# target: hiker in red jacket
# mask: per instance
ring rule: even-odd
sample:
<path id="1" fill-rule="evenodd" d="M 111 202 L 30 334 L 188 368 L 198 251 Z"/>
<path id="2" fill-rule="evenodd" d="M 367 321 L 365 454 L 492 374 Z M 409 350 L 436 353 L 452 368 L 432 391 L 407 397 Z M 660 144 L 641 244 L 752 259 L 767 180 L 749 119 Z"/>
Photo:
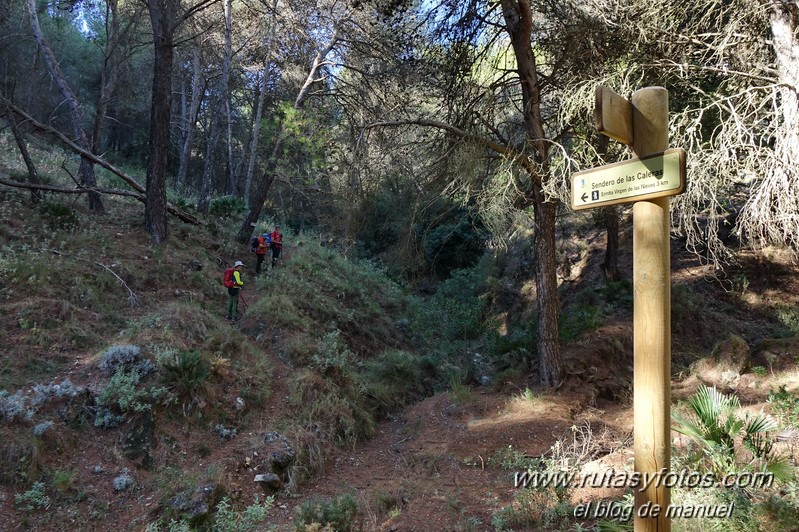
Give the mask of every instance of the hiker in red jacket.
<path id="1" fill-rule="evenodd" d="M 280 232 L 280 226 L 276 225 L 274 230 L 271 234 L 272 265 L 272 268 L 275 268 L 281 251 L 282 245 L 282 235 Z"/>
<path id="2" fill-rule="evenodd" d="M 264 232 L 261 236 L 257 238 L 257 244 L 255 252 L 256 254 L 256 274 L 260 274 L 262 265 L 266 255 L 267 251 L 270 246 L 270 237 L 269 233 Z"/>

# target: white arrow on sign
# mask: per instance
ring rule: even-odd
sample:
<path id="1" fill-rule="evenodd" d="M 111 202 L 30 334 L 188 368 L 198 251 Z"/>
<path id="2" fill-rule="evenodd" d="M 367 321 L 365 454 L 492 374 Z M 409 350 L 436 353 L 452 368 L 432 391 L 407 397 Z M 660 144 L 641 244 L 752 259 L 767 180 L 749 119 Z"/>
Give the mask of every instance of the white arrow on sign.
<path id="1" fill-rule="evenodd" d="M 660 153 L 641 158 L 636 158 L 579 172 L 572 175 L 571 205 L 574 210 L 578 210 L 616 204 L 632 202 L 659 197 L 677 195 L 685 190 L 686 160 L 686 152 L 680 148 L 673 148 Z"/>

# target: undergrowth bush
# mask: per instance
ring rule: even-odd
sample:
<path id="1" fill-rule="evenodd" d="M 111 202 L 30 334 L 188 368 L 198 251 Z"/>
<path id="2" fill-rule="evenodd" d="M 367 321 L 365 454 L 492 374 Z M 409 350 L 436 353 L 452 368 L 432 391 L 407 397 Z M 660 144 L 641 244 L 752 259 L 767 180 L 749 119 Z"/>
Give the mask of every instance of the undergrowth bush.
<path id="1" fill-rule="evenodd" d="M 151 361 L 141 357 L 141 350 L 137 345 L 115 345 L 106 350 L 101 357 L 99 364 L 100 369 L 112 375 L 119 370 L 128 371 L 135 371 L 141 378 L 156 369 Z"/>
<path id="2" fill-rule="evenodd" d="M 676 411 L 671 415 L 675 421 L 674 430 L 690 437 L 697 447 L 696 464 L 701 470 L 713 472 L 719 476 L 744 470 L 770 471 L 779 477 L 790 476 L 790 468 L 786 462 L 772 452 L 778 426 L 775 420 L 762 413 L 740 417 L 740 403 L 736 395 L 725 395 L 716 389 L 701 385 L 696 393 L 688 399 L 689 415 L 683 415 Z"/>
<path id="3" fill-rule="evenodd" d="M 31 421 L 39 408 L 48 403 L 65 399 L 71 399 L 77 397 L 85 391 L 84 387 L 75 386 L 68 378 L 59 383 L 53 382 L 46 384 L 35 384 L 27 394 L 19 390 L 12 395 L 5 390 L 0 390 L 0 421 L 10 423 L 16 420 L 25 421 Z"/>
<path id="4" fill-rule="evenodd" d="M 46 495 L 44 482 L 38 481 L 33 483 L 30 489 L 23 493 L 15 495 L 15 503 L 17 507 L 24 511 L 32 511 L 36 509 L 47 509 L 50 505 L 50 498 Z"/>
<path id="5" fill-rule="evenodd" d="M 28 407 L 26 397 L 19 391 L 12 395 L 5 390 L 0 390 L 0 420 L 7 423 L 11 423 L 17 419 L 28 420 L 32 419 L 34 413 L 33 409 Z"/>
<path id="6" fill-rule="evenodd" d="M 79 225 L 79 218 L 76 212 L 69 207 L 61 203 L 50 201 L 44 201 L 39 208 L 40 213 L 48 226 L 52 229 L 58 229 L 67 230 L 75 228 Z"/>
<path id="7" fill-rule="evenodd" d="M 292 379 L 291 386 L 292 392 L 289 398 L 289 403 L 295 410 L 294 422 L 306 428 L 312 428 L 320 434 L 324 440 L 340 446 L 353 447 L 357 442 L 373 435 L 376 425 L 376 420 L 372 415 L 361 389 L 355 382 L 349 370 L 343 369 L 330 376 L 325 376 L 310 368 L 298 371 Z"/>
<path id="8" fill-rule="evenodd" d="M 360 378 L 367 395 L 371 398 L 375 405 L 373 409 L 379 416 L 403 406 L 409 402 L 422 397 L 432 391 L 436 369 L 425 359 L 407 351 L 393 350 L 386 350 L 364 363 Z"/>
<path id="9" fill-rule="evenodd" d="M 126 467 L 122 472 L 122 473 L 113 479 L 113 485 L 115 491 L 124 491 L 134 486 L 135 482 L 134 478 L 130 475 L 129 471 Z"/>
<path id="10" fill-rule="evenodd" d="M 359 513 L 358 502 L 352 494 L 347 494 L 328 499 L 311 499 L 301 504 L 295 512 L 296 532 L 310 532 L 322 528 L 334 530 L 338 532 L 345 532 L 355 529 L 357 524 L 356 519 Z"/>
<path id="11" fill-rule="evenodd" d="M 175 396 L 166 388 L 150 386 L 145 388 L 139 386 L 143 378 L 155 369 L 155 365 L 148 359 L 142 358 L 140 349 L 134 345 L 119 345 L 108 349 L 101 358 L 99 365 L 104 371 L 113 373 L 107 384 L 100 389 L 96 400 L 97 406 L 94 423 L 96 427 L 107 428 L 114 428 L 122 422 L 126 415 L 151 411 L 155 404 L 168 405 L 175 401 Z"/>
<path id="12" fill-rule="evenodd" d="M 291 268 L 278 268 L 268 280 L 258 280 L 259 285 L 268 282 L 270 295 L 268 302 L 263 300 L 252 307 L 250 311 L 262 313 L 266 322 L 276 329 L 291 328 L 314 334 L 332 327 L 341 331 L 355 350 L 366 349 L 374 350 L 397 345 L 398 339 L 393 316 L 400 313 L 406 305 L 407 297 L 396 283 L 388 279 L 381 270 L 367 263 L 356 263 L 349 261 L 333 250 L 321 247 L 318 243 L 308 242 L 291 258 Z"/>
<path id="13" fill-rule="evenodd" d="M 210 199 L 209 212 L 210 215 L 222 218 L 228 218 L 246 211 L 246 206 L 241 198 L 234 196 L 221 196 Z"/>
<path id="14" fill-rule="evenodd" d="M 799 427 L 799 396 L 788 391 L 784 385 L 780 385 L 777 391 L 772 390 L 769 394 L 768 401 L 771 405 L 771 411 L 776 418 L 784 425 L 792 427 Z"/>
<path id="15" fill-rule="evenodd" d="M 265 530 L 271 530 L 275 528 L 266 526 L 265 522 L 274 505 L 274 497 L 271 496 L 262 501 L 256 496 L 254 503 L 239 511 L 236 510 L 228 497 L 223 497 L 216 506 L 213 521 L 209 528 L 216 532 L 253 532 Z M 179 520 L 171 519 L 165 523 L 160 521 L 150 524 L 145 528 L 145 532 L 190 532 L 197 529 L 184 518 Z"/>
<path id="16" fill-rule="evenodd" d="M 137 387 L 143 377 L 135 370 L 126 371 L 121 368 L 116 371 L 107 384 L 100 391 L 96 400 L 99 406 L 117 410 L 123 413 L 138 413 L 150 411 L 155 404 L 160 403 L 167 404 L 173 400 L 171 394 L 164 388 L 149 387 L 141 388 Z"/>
<path id="17" fill-rule="evenodd" d="M 210 366 L 199 351 L 181 351 L 171 360 L 162 361 L 162 367 L 164 371 L 162 381 L 174 392 L 181 403 L 185 412 L 189 412 L 203 405 L 209 390 L 209 384 Z"/>

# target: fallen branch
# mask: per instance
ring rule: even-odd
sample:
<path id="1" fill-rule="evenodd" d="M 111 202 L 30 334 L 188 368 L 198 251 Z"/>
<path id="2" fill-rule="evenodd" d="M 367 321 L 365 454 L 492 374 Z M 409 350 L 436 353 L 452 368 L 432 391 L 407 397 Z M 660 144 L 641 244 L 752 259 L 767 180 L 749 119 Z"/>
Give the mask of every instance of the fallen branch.
<path id="1" fill-rule="evenodd" d="M 73 188 L 52 186 L 51 185 L 24 183 L 4 178 L 0 175 L 0 184 L 12 187 L 27 189 L 39 190 L 64 194 L 82 194 L 90 192 L 96 192 L 108 195 L 114 195 L 131 197 L 143 203 L 147 202 L 144 192 L 131 191 L 120 189 L 112 189 L 100 187 L 89 187 L 78 185 Z M 195 225 L 201 225 L 201 222 L 194 217 L 173 206 L 168 203 L 167 208 L 168 212 L 182 221 Z"/>
<path id="2" fill-rule="evenodd" d="M 25 183 L 3 178 L 0 175 L 0 184 L 12 187 L 36 190 L 66 194 L 82 194 L 92 191 L 110 195 L 116 195 L 132 197 L 139 199 L 144 198 L 143 194 L 133 191 L 129 191 L 121 189 L 109 189 L 101 187 L 85 187 L 80 185 L 75 188 L 60 187 L 49 185 Z"/>
<path id="3" fill-rule="evenodd" d="M 119 275 L 114 272 L 110 267 L 98 262 L 94 261 L 94 264 L 101 267 L 113 275 L 124 287 L 128 292 L 128 296 L 127 300 L 130 306 L 140 306 L 140 301 L 136 295 Z"/>
<path id="4" fill-rule="evenodd" d="M 144 199 L 147 190 L 133 178 L 90 151 L 83 149 L 58 130 L 47 125 L 37 121 L 23 110 L 9 102 L 7 107 L 21 117 L 36 129 L 52 134 L 65 145 L 83 157 L 119 176 L 124 181 L 137 191 L 141 193 Z M 181 220 L 194 225 L 203 225 L 200 221 L 194 217 L 171 204 L 167 202 L 167 211 Z M 98 189 L 92 188 L 84 187 L 81 193 L 93 191 Z"/>
<path id="5" fill-rule="evenodd" d="M 137 296 L 133 291 L 121 277 L 109 267 L 99 262 L 74 256 L 57 250 L 47 248 L 43 248 L 42 251 L 47 251 L 59 256 L 68 256 L 75 259 L 91 263 L 104 269 L 114 276 L 123 287 L 127 290 L 128 294 L 127 300 L 130 306 L 140 306 L 141 302 Z"/>

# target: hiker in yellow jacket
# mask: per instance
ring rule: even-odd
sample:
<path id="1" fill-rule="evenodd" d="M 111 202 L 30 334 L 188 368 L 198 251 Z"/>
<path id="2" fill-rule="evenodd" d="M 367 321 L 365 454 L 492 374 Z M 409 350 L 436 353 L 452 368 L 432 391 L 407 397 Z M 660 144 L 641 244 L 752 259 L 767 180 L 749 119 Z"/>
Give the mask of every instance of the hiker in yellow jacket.
<path id="1" fill-rule="evenodd" d="M 240 271 L 244 264 L 240 261 L 236 261 L 233 268 L 226 269 L 223 284 L 228 288 L 228 300 L 226 312 L 226 316 L 228 320 L 235 321 L 239 319 L 238 312 L 238 302 L 240 289 L 244 284 Z"/>

